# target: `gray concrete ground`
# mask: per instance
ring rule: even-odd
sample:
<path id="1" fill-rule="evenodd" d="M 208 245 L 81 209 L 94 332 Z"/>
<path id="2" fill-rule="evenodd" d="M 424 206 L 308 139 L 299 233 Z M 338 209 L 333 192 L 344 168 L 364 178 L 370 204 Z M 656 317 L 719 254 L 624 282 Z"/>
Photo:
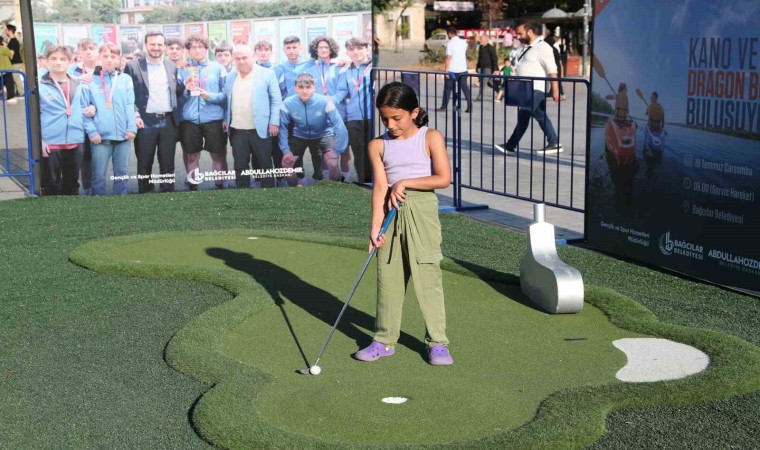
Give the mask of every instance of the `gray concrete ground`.
<path id="1" fill-rule="evenodd" d="M 555 103 L 549 102 L 549 112 L 565 149 L 563 153 L 551 155 L 530 150 L 543 147 L 543 134 L 535 121 L 521 142 L 518 155 L 505 154 L 497 150 L 494 145 L 505 141 L 515 124 L 517 109 L 493 101 L 493 91 L 485 89 L 483 102 L 475 102 L 471 113 L 461 115 L 462 157 L 459 166 L 463 186 L 461 198 L 462 206 L 487 205 L 487 209 L 460 210 L 459 213 L 481 220 L 523 231 L 533 222 L 533 203 L 543 201 L 583 209 L 585 192 L 586 136 L 586 90 L 584 85 L 566 86 L 568 98 L 558 109 Z M 26 165 L 26 141 L 23 97 L 17 105 L 6 105 L 5 110 L 0 109 L 0 117 L 8 125 L 0 130 L 0 145 L 0 149 L 8 147 L 10 151 L 0 154 L 0 200 L 28 197 L 28 179 L 1 176 L 9 170 L 15 172 Z M 430 126 L 443 132 L 452 144 L 453 120 L 451 101 L 447 112 L 434 112 L 441 104 L 443 75 L 421 75 L 420 80 L 420 96 L 422 105 L 431 115 Z M 583 213 L 547 206 L 545 220 L 555 225 L 557 239 L 568 240 L 582 238 L 584 230 Z M 416 49 L 407 49 L 403 52 L 381 51 L 379 67 L 389 69 L 416 64 L 423 53 Z M 453 187 L 438 192 L 442 207 L 453 206 Z M 176 165 L 179 190 L 185 177 L 179 148 Z M 398 77 L 400 73 L 387 73 L 380 83 Z M 511 198 L 507 195 L 517 195 L 531 198 L 533 202 Z M 211 170 L 209 161 L 203 158 L 201 170 Z M 473 88 L 473 95 L 477 95 L 479 88 Z M 312 173 L 307 162 L 307 175 Z"/>

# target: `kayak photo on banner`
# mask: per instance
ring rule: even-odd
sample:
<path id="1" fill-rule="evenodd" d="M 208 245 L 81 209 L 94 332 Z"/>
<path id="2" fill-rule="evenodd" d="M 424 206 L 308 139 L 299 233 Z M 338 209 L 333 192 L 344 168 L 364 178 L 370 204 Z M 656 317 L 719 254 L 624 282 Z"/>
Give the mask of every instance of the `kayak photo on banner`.
<path id="1" fill-rule="evenodd" d="M 646 0 L 639 2 L 595 0 L 593 35 L 591 125 L 586 212 L 586 235 L 589 246 L 727 286 L 756 292 L 760 291 L 760 247 L 756 246 L 760 215 L 760 32 L 753 24 L 760 22 L 760 10 L 755 2 L 725 1 L 718 4 L 708 1 L 677 0 L 666 2 Z"/>
<path id="2" fill-rule="evenodd" d="M 370 68 L 372 44 L 365 40 L 365 18 L 371 15 L 371 1 L 324 1 L 323 13 L 313 3 L 288 9 L 286 17 L 276 4 L 236 1 L 236 7 L 220 11 L 218 2 L 208 0 L 173 6 L 155 7 L 127 0 L 110 23 L 82 23 L 79 17 L 62 17 L 61 23 L 36 22 L 32 25 L 37 46 L 38 62 L 42 140 L 40 195 L 107 195 L 242 188 L 265 188 L 306 186 L 324 180 L 366 183 L 366 167 L 362 167 L 367 145 L 349 144 L 348 129 L 356 89 L 370 95 Z M 357 86 L 355 73 L 366 75 Z M 198 21 L 198 17 L 214 17 L 220 20 Z M 299 97 L 296 84 L 305 92 Z"/>

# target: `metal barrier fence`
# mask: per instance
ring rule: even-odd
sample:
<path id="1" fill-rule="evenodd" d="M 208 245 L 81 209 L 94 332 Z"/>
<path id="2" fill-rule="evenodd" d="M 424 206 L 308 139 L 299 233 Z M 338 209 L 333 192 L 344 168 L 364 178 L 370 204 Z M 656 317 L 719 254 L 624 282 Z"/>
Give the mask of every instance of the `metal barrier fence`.
<path id="1" fill-rule="evenodd" d="M 18 70 L 0 70 L 0 92 L 2 99 L 0 110 L 2 114 L 2 140 L 4 147 L 0 155 L 0 178 L 10 178 L 21 184 L 26 191 L 32 195 L 35 191 L 34 162 L 32 151 L 32 140 L 30 122 L 30 112 L 28 103 L 29 91 L 28 81 L 25 73 Z M 10 75 L 15 75 L 20 77 L 23 83 L 24 95 L 18 99 L 6 99 L 6 81 L 10 84 Z M 23 114 L 20 113 L 23 107 Z"/>
<path id="2" fill-rule="evenodd" d="M 455 82 L 446 80 L 448 73 L 381 68 L 372 70 L 376 89 L 391 81 L 401 81 L 413 86 L 419 95 L 421 107 L 431 116 L 429 126 L 442 132 L 452 151 L 452 176 L 454 208 L 463 209 L 463 189 L 467 189 L 540 203 L 568 210 L 584 212 L 587 153 L 589 141 L 587 115 L 590 105 L 590 83 L 584 79 L 559 78 L 565 97 L 555 103 L 549 94 L 545 102 L 546 117 L 556 131 L 562 150 L 544 150 L 547 145 L 546 135 L 536 119 L 530 118 L 524 135 L 515 146 L 505 145 L 518 123 L 518 111 L 527 116 L 534 102 L 540 102 L 539 93 L 532 88 L 534 82 L 544 83 L 551 79 L 468 74 L 462 76 Z M 382 133 L 382 125 L 375 114 L 374 135 Z M 498 102 L 498 92 L 495 88 L 505 90 L 504 97 Z M 472 102 L 466 102 L 465 89 L 470 91 Z M 446 100 L 446 91 L 450 91 L 451 101 Z"/>

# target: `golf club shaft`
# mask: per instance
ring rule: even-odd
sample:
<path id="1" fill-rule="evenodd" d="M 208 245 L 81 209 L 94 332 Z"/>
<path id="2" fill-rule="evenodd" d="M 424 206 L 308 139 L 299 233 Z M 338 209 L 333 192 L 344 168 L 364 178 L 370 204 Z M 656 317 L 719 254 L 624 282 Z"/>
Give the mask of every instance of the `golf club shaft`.
<path id="1" fill-rule="evenodd" d="M 333 335 L 358 286 L 371 261 L 377 250 L 377 247 L 373 246 L 364 263 L 345 301 L 343 306 L 338 315 L 313 365 L 312 366 L 318 365 L 319 361 L 326 350 L 327 346 Z M 395 208 L 391 208 L 386 215 L 385 219 L 381 227 L 378 237 L 385 234 L 397 211 Z"/>

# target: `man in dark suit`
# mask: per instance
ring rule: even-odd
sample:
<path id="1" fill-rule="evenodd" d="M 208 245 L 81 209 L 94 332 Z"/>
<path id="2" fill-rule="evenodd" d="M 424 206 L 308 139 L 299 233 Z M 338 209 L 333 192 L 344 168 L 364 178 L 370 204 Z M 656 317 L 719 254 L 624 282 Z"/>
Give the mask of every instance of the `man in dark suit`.
<path id="1" fill-rule="evenodd" d="M 497 75 L 499 72 L 499 66 L 496 51 L 485 34 L 481 34 L 478 38 L 479 44 L 478 56 L 476 68 L 479 74 L 490 75 Z M 480 89 L 475 101 L 480 101 L 483 97 L 484 86 L 489 82 L 493 85 L 492 78 L 480 78 Z"/>
<path id="2" fill-rule="evenodd" d="M 185 85 L 177 84 L 177 70 L 175 64 L 164 58 L 165 38 L 161 32 L 149 32 L 144 38 L 146 53 L 145 57 L 130 61 L 126 66 L 124 72 L 132 77 L 135 91 L 136 122 L 138 129 L 135 141 L 135 151 L 137 159 L 139 193 L 154 192 L 154 185 L 158 184 L 160 192 L 174 191 L 174 163 L 177 139 L 179 117 L 177 105 L 177 96 L 183 93 Z M 151 175 L 153 163 L 157 153 L 161 176 Z"/>

